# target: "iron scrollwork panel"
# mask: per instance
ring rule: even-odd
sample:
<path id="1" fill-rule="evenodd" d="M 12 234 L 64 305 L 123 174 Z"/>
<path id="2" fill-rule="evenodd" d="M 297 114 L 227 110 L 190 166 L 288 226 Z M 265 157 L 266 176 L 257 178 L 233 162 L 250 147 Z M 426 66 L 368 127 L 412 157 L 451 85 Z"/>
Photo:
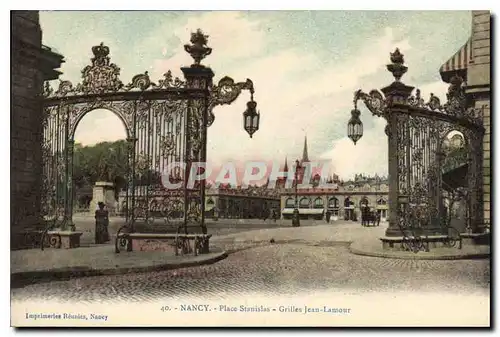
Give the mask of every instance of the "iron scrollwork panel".
<path id="1" fill-rule="evenodd" d="M 179 204 L 183 204 L 181 189 L 173 189 L 173 185 L 177 185 L 185 180 L 180 164 L 185 154 L 185 129 L 186 100 L 162 100 L 160 101 L 146 101 L 139 103 L 137 111 L 135 153 L 135 175 L 136 194 L 134 210 L 134 218 L 142 220 L 149 224 L 153 224 L 157 218 L 162 218 L 165 223 L 181 222 L 184 212 L 179 212 Z M 166 186 L 164 179 L 168 179 L 172 187 Z"/>
<path id="2" fill-rule="evenodd" d="M 205 149 L 206 141 L 205 124 L 207 106 L 204 98 L 190 100 L 188 108 L 186 128 L 186 171 L 185 206 L 186 214 L 185 218 L 186 230 L 188 225 L 202 225 L 202 220 L 204 207 L 203 196 L 203 183 L 200 181 L 190 181 L 189 177 L 201 173 L 202 168 L 197 163 L 205 163 Z"/>
<path id="3" fill-rule="evenodd" d="M 66 148 L 67 131 L 66 126 L 66 107 L 62 104 L 57 106 L 47 107 L 44 110 L 44 134 L 42 147 L 43 169 L 42 189 L 43 193 L 42 202 L 42 215 L 46 217 L 59 219 L 65 215 L 65 195 L 67 186 L 66 181 L 66 173 L 67 157 L 65 152 Z"/>
<path id="4" fill-rule="evenodd" d="M 441 210 L 440 206 L 439 183 L 441 177 L 439 163 L 439 134 L 436 128 L 436 122 L 431 119 L 416 115 L 403 115 L 398 117 L 398 126 L 397 130 L 398 144 L 397 154 L 398 166 L 398 192 L 399 198 L 398 203 L 403 202 L 398 207 L 405 207 L 405 213 L 400 213 L 400 218 L 398 222 L 403 229 L 412 231 L 412 237 L 418 237 L 418 233 L 425 228 L 438 228 Z"/>

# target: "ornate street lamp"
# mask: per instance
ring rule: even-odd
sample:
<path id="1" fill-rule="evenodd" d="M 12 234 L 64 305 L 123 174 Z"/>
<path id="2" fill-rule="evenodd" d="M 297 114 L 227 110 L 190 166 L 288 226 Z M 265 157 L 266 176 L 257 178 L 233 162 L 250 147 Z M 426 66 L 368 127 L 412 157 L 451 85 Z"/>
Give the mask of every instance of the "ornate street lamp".
<path id="1" fill-rule="evenodd" d="M 255 132 L 259 130 L 260 114 L 261 113 L 256 111 L 257 103 L 254 99 L 254 88 L 253 83 L 249 78 L 244 82 L 235 83 L 233 79 L 227 76 L 222 78 L 217 85 L 212 87 L 206 126 L 209 127 L 213 124 L 215 117 L 212 111 L 216 105 L 222 105 L 231 104 L 238 97 L 242 90 L 248 90 L 251 95 L 250 101 L 247 104 L 247 108 L 243 114 L 243 126 L 251 138 Z"/>
<path id="2" fill-rule="evenodd" d="M 389 217 L 389 226 L 385 234 L 390 237 L 402 236 L 408 239 L 407 233 L 415 233 L 416 226 L 422 234 L 420 238 L 413 237 L 421 242 L 423 236 L 441 234 L 449 231 L 443 223 L 443 216 L 441 208 L 442 172 L 443 161 L 440 155 L 443 139 L 452 130 L 460 131 L 467 140 L 467 153 L 470 160 L 467 178 L 470 203 L 467 207 L 471 218 L 473 230 L 477 230 L 483 219 L 480 198 L 482 186 L 481 176 L 482 168 L 482 141 L 484 133 L 482 118 L 483 108 L 468 107 L 463 79 L 457 76 L 451 78 L 447 96 L 447 102 L 442 105 L 439 99 L 431 93 L 427 102 L 422 98 L 419 90 L 400 81 L 408 69 L 404 64 L 404 55 L 397 49 L 389 55 L 391 63 L 387 65 L 387 69 L 394 77 L 394 82 L 380 90 L 371 90 L 368 94 L 358 89 L 354 94 L 354 106 L 348 124 L 348 137 L 356 144 L 364 134 L 357 103 L 361 99 L 373 116 L 382 117 L 388 121 L 384 131 L 388 137 Z M 413 208 L 418 207 L 418 217 L 409 209 L 401 211 L 402 206 Z"/>
<path id="3" fill-rule="evenodd" d="M 299 208 L 298 199 L 298 172 L 299 168 L 301 168 L 299 160 L 296 160 L 295 173 L 295 182 L 294 180 L 295 186 L 295 200 L 293 213 L 292 218 L 292 226 L 295 227 L 299 227 L 300 225 L 300 220 L 299 211 L 298 206 Z"/>
<path id="4" fill-rule="evenodd" d="M 256 109 L 257 103 L 254 101 L 253 96 L 253 87 L 250 92 L 251 92 L 251 99 L 247 104 L 247 108 L 245 112 L 243 113 L 244 121 L 244 129 L 247 131 L 251 138 L 254 133 L 259 129 L 260 113 L 256 111 Z"/>
<path id="5" fill-rule="evenodd" d="M 351 117 L 348 123 L 348 137 L 354 142 L 355 146 L 357 142 L 363 135 L 363 125 L 360 119 L 360 111 L 356 108 L 351 111 Z M 356 106 L 356 101 L 355 104 Z"/>

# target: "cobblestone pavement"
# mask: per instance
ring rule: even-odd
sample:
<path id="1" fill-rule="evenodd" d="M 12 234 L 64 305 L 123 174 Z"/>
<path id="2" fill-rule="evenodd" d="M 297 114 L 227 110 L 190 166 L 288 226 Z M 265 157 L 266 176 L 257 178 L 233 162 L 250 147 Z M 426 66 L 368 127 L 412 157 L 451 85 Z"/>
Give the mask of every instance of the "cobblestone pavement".
<path id="1" fill-rule="evenodd" d="M 349 253 L 346 244 L 331 242 L 308 242 L 304 240 L 300 242 L 251 243 L 241 244 L 228 243 L 223 247 L 231 252 L 228 258 L 215 264 L 169 271 L 111 276 L 90 277 L 65 281 L 31 285 L 23 288 L 11 290 L 12 300 L 50 300 L 55 301 L 88 303 L 116 301 L 143 301 L 167 299 L 172 300 L 199 297 L 218 299 L 229 299 L 233 296 L 247 293 L 295 295 L 314 291 L 332 291 L 347 294 L 357 294 L 371 292 L 405 291 L 410 292 L 451 292 L 458 295 L 475 293 L 489 297 L 489 283 L 490 273 L 489 260 L 436 261 L 400 260 L 358 256 Z"/>

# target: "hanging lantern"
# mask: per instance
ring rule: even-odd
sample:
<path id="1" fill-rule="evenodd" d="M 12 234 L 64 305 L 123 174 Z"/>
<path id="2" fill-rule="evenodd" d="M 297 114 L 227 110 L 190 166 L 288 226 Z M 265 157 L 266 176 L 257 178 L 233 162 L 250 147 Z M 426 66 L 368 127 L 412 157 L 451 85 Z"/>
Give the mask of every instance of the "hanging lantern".
<path id="1" fill-rule="evenodd" d="M 363 135 L 363 125 L 360 119 L 360 111 L 356 108 L 351 111 L 351 117 L 348 123 L 348 137 L 354 142 L 355 146 L 357 142 Z"/>
<path id="2" fill-rule="evenodd" d="M 253 99 L 247 103 L 247 107 L 246 111 L 243 113 L 244 121 L 244 129 L 247 131 L 251 138 L 254 133 L 259 129 L 260 113 L 256 111 L 256 109 L 257 103 Z"/>

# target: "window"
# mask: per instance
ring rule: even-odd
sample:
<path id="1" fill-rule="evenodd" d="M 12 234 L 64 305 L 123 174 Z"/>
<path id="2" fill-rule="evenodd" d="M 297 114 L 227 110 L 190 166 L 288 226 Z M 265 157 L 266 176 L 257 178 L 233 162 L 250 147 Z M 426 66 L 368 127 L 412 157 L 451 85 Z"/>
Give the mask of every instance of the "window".
<path id="1" fill-rule="evenodd" d="M 322 198 L 319 197 L 314 200 L 314 208 L 318 208 L 320 209 L 324 207 L 324 204 Z"/>
<path id="2" fill-rule="evenodd" d="M 335 197 L 333 197 L 329 199 L 328 207 L 331 208 L 338 208 L 339 206 L 339 202 L 337 198 Z"/>
<path id="3" fill-rule="evenodd" d="M 295 206 L 295 202 L 293 198 L 289 198 L 287 199 L 285 204 L 287 208 L 289 207 L 293 207 Z"/>
<path id="4" fill-rule="evenodd" d="M 385 205 L 388 203 L 382 198 L 380 198 L 377 202 L 378 205 Z"/>
<path id="5" fill-rule="evenodd" d="M 305 197 L 303 197 L 300 201 L 299 203 L 300 207 L 305 208 L 309 207 L 310 206 L 310 202 L 309 198 Z"/>

